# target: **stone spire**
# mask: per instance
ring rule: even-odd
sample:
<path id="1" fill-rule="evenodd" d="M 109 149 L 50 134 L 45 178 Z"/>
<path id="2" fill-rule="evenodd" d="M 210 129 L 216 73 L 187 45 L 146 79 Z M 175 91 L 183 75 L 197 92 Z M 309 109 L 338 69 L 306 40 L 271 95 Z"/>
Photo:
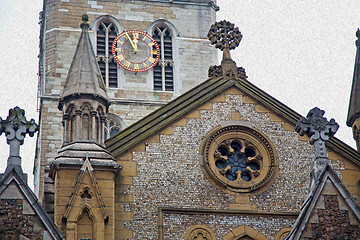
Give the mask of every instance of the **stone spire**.
<path id="1" fill-rule="evenodd" d="M 311 145 L 314 145 L 315 153 L 313 180 L 312 182 L 316 181 L 320 174 L 323 169 L 328 165 L 329 161 L 327 155 L 325 144 L 326 141 L 335 134 L 339 127 L 333 118 L 329 121 L 323 116 L 325 112 L 316 107 L 309 111 L 306 118 L 302 117 L 296 125 L 294 130 L 299 133 L 300 137 L 306 134 L 310 139 L 309 141 Z"/>
<path id="2" fill-rule="evenodd" d="M 38 126 L 33 119 L 27 121 L 25 117 L 25 111 L 18 107 L 9 110 L 9 115 L 5 121 L 0 116 L 0 134 L 5 133 L 7 140 L 7 142 L 10 146 L 10 152 L 7 163 L 7 169 L 11 167 L 17 167 L 21 169 L 20 147 L 23 143 L 26 134 L 33 136 L 38 129 Z"/>
<path id="3" fill-rule="evenodd" d="M 104 124 L 109 103 L 103 82 L 90 41 L 88 31 L 88 17 L 85 13 L 82 17 L 83 22 L 81 25 L 82 31 L 61 97 L 59 104 L 59 109 L 63 111 L 63 125 L 64 129 L 63 136 L 63 145 L 55 159 L 51 164 L 49 175 L 54 178 L 56 173 L 60 168 L 65 169 L 69 168 L 74 169 L 82 167 L 85 155 L 90 159 L 93 167 L 97 169 L 99 168 L 106 169 L 110 171 L 118 172 L 120 165 L 116 163 L 113 157 L 105 150 L 104 141 Z"/>
<path id="4" fill-rule="evenodd" d="M 88 32 L 89 24 L 87 23 L 88 17 L 85 13 L 82 17 L 83 24 L 81 24 L 82 32 L 76 48 L 76 49 L 68 74 L 61 97 L 58 107 L 61 111 L 64 103 L 70 100 L 78 98 L 89 98 L 96 99 L 102 102 L 107 107 L 110 105 L 107 94 L 105 89 L 105 85 L 98 65 L 96 59 L 95 54 L 92 47 Z"/>
<path id="5" fill-rule="evenodd" d="M 359 142 L 360 136 L 360 30 L 358 29 L 356 33 L 357 38 L 358 38 L 355 43 L 357 49 L 356 53 L 354 70 L 352 86 L 350 99 L 349 106 L 347 121 L 347 126 L 352 127 L 354 140 L 356 141 L 357 146 L 357 150 L 360 151 L 360 140 Z"/>
<path id="6" fill-rule="evenodd" d="M 95 57 L 89 36 L 88 30 L 89 26 L 88 22 L 88 17 L 85 13 L 82 17 L 83 24 L 81 24 L 82 32 L 71 64 L 61 97 L 58 106 L 59 110 L 63 110 L 63 116 L 64 138 L 63 140 L 64 144 L 76 141 L 89 141 L 104 145 L 104 128 L 105 116 L 110 105 L 101 73 Z"/>

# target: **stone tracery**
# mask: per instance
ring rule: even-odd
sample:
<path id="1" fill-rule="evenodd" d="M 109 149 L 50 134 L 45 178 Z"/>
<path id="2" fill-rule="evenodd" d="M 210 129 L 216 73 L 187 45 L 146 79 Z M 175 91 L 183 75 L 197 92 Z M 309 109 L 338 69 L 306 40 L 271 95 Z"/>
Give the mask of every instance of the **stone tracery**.
<path id="1" fill-rule="evenodd" d="M 214 180 L 221 187 L 234 192 L 249 192 L 257 189 L 264 185 L 273 178 L 277 164 L 277 159 L 275 151 L 270 142 L 262 134 L 255 130 L 242 126 L 228 126 L 218 130 L 206 140 L 204 151 L 204 167 L 210 178 Z"/>

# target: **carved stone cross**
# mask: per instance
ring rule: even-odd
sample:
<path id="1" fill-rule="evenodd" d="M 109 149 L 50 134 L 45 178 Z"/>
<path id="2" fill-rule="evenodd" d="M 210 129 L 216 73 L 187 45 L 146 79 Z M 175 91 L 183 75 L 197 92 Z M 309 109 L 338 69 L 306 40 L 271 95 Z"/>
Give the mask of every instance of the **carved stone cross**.
<path id="1" fill-rule="evenodd" d="M 329 162 L 326 151 L 325 144 L 326 141 L 335 134 L 339 127 L 333 118 L 329 121 L 322 115 L 326 112 L 320 109 L 316 107 L 311 109 L 307 115 L 307 118 L 302 117 L 296 125 L 294 130 L 302 136 L 306 134 L 310 139 L 309 141 L 311 145 L 314 145 L 315 153 L 315 177 L 317 177 L 322 168 L 326 166 Z"/>
<path id="2" fill-rule="evenodd" d="M 222 71 L 222 75 L 225 77 L 232 77 L 237 78 L 237 70 L 236 63 L 231 59 L 230 50 L 235 49 L 239 44 L 243 36 L 239 30 L 234 24 L 224 20 L 223 21 L 217 22 L 212 25 L 209 31 L 207 36 L 211 43 L 217 48 L 223 51 L 223 59 L 221 63 Z"/>
<path id="3" fill-rule="evenodd" d="M 8 166 L 12 165 L 14 166 L 16 165 L 21 166 L 20 147 L 23 144 L 26 133 L 28 133 L 31 137 L 38 130 L 38 126 L 33 119 L 27 121 L 25 117 L 25 111 L 18 107 L 9 110 L 9 115 L 5 121 L 0 116 L 0 134 L 5 133 L 7 140 L 7 142 L 10 146 L 10 154 L 7 162 Z"/>

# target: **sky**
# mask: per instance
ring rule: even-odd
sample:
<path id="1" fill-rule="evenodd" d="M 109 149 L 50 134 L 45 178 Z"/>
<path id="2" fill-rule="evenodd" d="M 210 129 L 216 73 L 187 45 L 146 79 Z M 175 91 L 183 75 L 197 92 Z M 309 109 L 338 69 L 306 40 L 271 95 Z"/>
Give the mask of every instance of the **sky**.
<path id="1" fill-rule="evenodd" d="M 244 35 L 238 48 L 231 51 L 232 58 L 236 61 L 237 65 L 245 68 L 248 80 L 289 107 L 305 117 L 309 110 L 316 106 L 324 110 L 327 119 L 334 118 L 340 126 L 335 136 L 349 145 L 355 148 L 355 143 L 352 137 L 351 129 L 345 125 L 347 115 L 356 49 L 355 44 L 355 33 L 360 24 L 360 0 L 354 0 L 300 0 L 296 1 L 282 0 L 217 0 L 220 10 L 217 14 L 217 20 L 225 19 L 235 24 Z M 39 13 L 42 8 L 42 0 L 0 0 L 0 52 L 2 56 L 0 60 L 0 94 L 1 98 L 0 115 L 4 120 L 8 115 L 8 110 L 16 106 L 24 108 L 27 120 L 33 118 L 38 122 L 37 102 L 39 25 Z M 32 174 L 36 142 L 36 135 L 32 138 L 27 136 L 21 150 L 24 172 L 28 173 L 29 183 L 31 187 L 33 180 Z M 9 150 L 4 133 L 0 138 L 0 173 L 5 170 Z"/>

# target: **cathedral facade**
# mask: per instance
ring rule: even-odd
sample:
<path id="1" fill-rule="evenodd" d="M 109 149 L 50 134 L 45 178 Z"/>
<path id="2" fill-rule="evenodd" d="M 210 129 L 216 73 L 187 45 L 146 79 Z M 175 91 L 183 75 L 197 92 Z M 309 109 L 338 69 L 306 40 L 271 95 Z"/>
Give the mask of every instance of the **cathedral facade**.
<path id="1" fill-rule="evenodd" d="M 40 129 L 37 145 L 37 151 L 34 168 L 35 176 L 35 191 L 42 203 L 53 202 L 53 193 L 52 180 L 47 177 L 48 173 L 46 169 L 57 154 L 63 143 L 62 113 L 57 109 L 57 103 L 63 89 L 81 31 L 80 26 L 82 14 L 88 13 L 90 25 L 89 33 L 92 44 L 111 105 L 104 123 L 106 129 L 102 138 L 106 139 L 145 116 L 154 110 L 200 83 L 206 78 L 208 67 L 217 63 L 217 54 L 215 49 L 211 47 L 206 37 L 209 27 L 215 20 L 215 14 L 218 9 L 214 0 L 164 1 L 70 1 L 46 0 L 41 15 L 40 51 L 39 72 Z M 125 30 L 139 30 L 145 32 L 155 39 L 158 44 L 161 58 L 156 66 L 147 71 L 139 72 L 133 72 L 126 70 L 117 63 L 112 54 L 112 45 L 115 37 Z M 48 211 L 52 212 L 50 203 Z"/>
<path id="2" fill-rule="evenodd" d="M 40 41 L 39 88 L 40 110 L 39 130 L 35 163 L 35 189 L 40 201 L 66 239 L 243 239 L 358 239 L 360 226 L 360 153 L 333 136 L 338 126 L 333 119 L 327 121 L 322 110 L 315 108 L 304 118 L 251 83 L 244 70 L 231 60 L 230 51 L 238 46 L 243 36 L 233 24 L 223 21 L 215 23 L 216 2 L 211 0 L 152 1 L 134 0 L 111 1 L 46 0 L 42 14 Z M 353 89 L 348 124 L 356 130 L 356 120 L 360 112 L 357 106 L 357 91 Z M 220 66 L 216 66 L 217 56 L 215 47 L 222 51 L 223 59 Z"/>

